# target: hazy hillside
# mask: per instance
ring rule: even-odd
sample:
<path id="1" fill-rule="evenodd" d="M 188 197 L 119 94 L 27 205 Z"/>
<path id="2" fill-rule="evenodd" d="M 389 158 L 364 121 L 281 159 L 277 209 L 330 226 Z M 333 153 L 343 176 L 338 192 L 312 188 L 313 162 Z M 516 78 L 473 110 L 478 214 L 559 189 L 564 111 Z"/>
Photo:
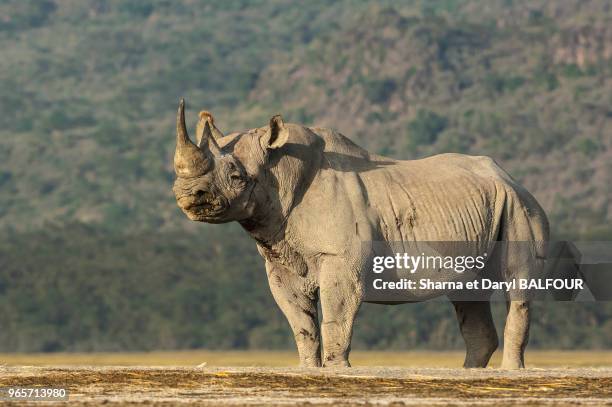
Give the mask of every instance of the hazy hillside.
<path id="1" fill-rule="evenodd" d="M 215 113 L 223 130 L 260 126 L 277 111 L 293 121 L 334 127 L 371 149 L 402 159 L 450 151 L 492 155 L 530 188 L 550 213 L 555 231 L 574 236 L 608 231 L 612 215 L 612 159 L 611 109 L 612 5 L 606 1 L 446 1 L 372 5 L 363 2 L 336 3 L 308 2 L 297 8 L 284 1 L 269 1 L 250 7 L 243 1 L 222 2 L 222 6 L 206 2 L 38 1 L 18 0 L 0 4 L 0 110 L 1 203 L 0 225 L 37 226 L 48 220 L 120 224 L 135 227 L 172 227 L 185 222 L 175 207 L 170 191 L 173 113 L 179 96 L 186 96 L 192 113 L 205 107 Z"/>
<path id="2" fill-rule="evenodd" d="M 189 120 L 195 124 L 196 111 L 207 108 L 225 132 L 264 125 L 272 114 L 281 113 L 289 121 L 335 128 L 371 150 L 398 158 L 415 158 L 441 152 L 460 152 L 491 155 L 534 193 L 548 212 L 556 237 L 612 239 L 612 3 L 608 1 L 451 0 L 300 2 L 231 0 L 227 1 L 9 0 L 0 2 L 0 301 L 7 310 L 0 319 L 0 350 L 115 349 L 209 347 L 285 346 L 291 340 L 286 325 L 267 291 L 263 269 L 252 244 L 237 227 L 191 224 L 177 209 L 171 190 L 174 116 L 179 97 L 187 98 Z M 427 304 L 413 307 L 414 313 L 366 306 L 359 322 L 358 347 L 455 347 L 460 341 L 450 307 Z M 568 339 L 556 346 L 611 346 L 608 307 L 552 307 L 535 322 L 533 344 L 554 343 L 562 330 Z M 239 306 L 252 312 L 229 312 Z"/>

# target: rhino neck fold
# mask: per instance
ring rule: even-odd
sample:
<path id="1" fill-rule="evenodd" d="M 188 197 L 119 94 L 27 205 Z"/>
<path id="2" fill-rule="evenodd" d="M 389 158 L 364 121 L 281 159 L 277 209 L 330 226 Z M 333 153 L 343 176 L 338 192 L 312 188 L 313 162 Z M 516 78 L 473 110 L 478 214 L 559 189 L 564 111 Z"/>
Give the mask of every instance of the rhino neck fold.
<path id="1" fill-rule="evenodd" d="M 286 224 L 279 220 L 278 222 L 272 221 L 265 221 L 261 219 L 250 218 L 245 220 L 240 221 L 241 226 L 245 229 L 254 240 L 265 245 L 269 245 L 281 240 L 284 235 L 284 229 Z"/>
<path id="2" fill-rule="evenodd" d="M 263 199 L 258 199 L 257 193 L 255 198 L 257 201 L 256 208 L 253 215 L 247 219 L 240 221 L 241 226 L 248 232 L 251 237 L 264 247 L 269 247 L 284 239 L 287 220 L 290 211 L 284 211 L 279 202 L 272 202 L 268 196 Z M 258 203 L 264 202 L 262 205 Z"/>
<path id="3" fill-rule="evenodd" d="M 285 239 L 285 230 L 287 226 L 287 222 L 295 205 L 300 201 L 307 187 L 304 181 L 304 175 L 310 175 L 299 164 L 294 162 L 290 169 L 284 168 L 287 163 L 285 162 L 271 169 L 261 177 L 257 187 L 252 196 L 254 207 L 253 214 L 247 219 L 240 221 L 241 226 L 259 243 L 265 247 L 273 245 L 280 241 Z M 296 172 L 296 168 L 302 170 Z"/>

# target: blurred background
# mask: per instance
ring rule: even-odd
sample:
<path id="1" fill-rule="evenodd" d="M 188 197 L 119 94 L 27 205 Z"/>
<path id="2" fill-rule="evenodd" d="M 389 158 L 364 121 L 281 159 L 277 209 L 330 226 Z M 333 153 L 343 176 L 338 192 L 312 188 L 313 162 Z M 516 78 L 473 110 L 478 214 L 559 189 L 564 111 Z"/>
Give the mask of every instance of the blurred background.
<path id="1" fill-rule="evenodd" d="M 2 0 L 0 10 L 0 352 L 74 352 L 191 349 L 294 349 L 290 329 L 269 293 L 263 263 L 248 236 L 236 225 L 193 224 L 178 210 L 170 187 L 173 181 L 174 117 L 179 97 L 186 97 L 192 127 L 199 109 L 212 110 L 219 127 L 226 133 L 265 125 L 272 114 L 281 113 L 286 121 L 333 127 L 371 151 L 408 160 L 446 151 L 492 156 L 535 195 L 549 215 L 555 239 L 612 240 L 612 2 L 591 0 L 527 1 L 512 0 L 312 1 L 305 2 L 228 0 L 220 2 L 185 0 Z M 452 306 L 446 302 L 393 306 L 364 305 L 357 320 L 353 347 L 361 350 L 459 349 L 463 347 Z M 535 349 L 608 349 L 612 347 L 612 303 L 537 303 L 529 346 Z M 505 312 L 503 304 L 493 304 L 498 323 Z"/>

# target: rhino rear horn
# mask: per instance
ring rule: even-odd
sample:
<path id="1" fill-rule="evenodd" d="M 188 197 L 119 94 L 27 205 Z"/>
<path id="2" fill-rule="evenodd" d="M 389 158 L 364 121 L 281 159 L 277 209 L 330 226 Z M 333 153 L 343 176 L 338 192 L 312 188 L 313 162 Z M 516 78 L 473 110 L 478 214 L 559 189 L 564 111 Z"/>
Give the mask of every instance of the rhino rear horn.
<path id="1" fill-rule="evenodd" d="M 221 154 L 221 150 L 217 142 L 219 138 L 223 137 L 222 133 L 214 126 L 214 122 L 211 115 L 207 112 L 201 112 L 200 113 L 200 118 L 196 127 L 197 129 L 197 133 L 196 138 L 198 147 L 204 151 L 210 151 L 214 157 L 219 157 Z M 208 116 L 202 114 L 207 113 Z"/>
<path id="2" fill-rule="evenodd" d="M 204 110 L 199 112 L 198 130 L 197 134 L 199 135 L 201 132 L 199 127 L 207 123 L 209 124 L 211 132 L 213 138 L 218 141 L 225 136 L 217 127 L 213 115 L 208 111 Z M 199 144 L 199 138 L 198 141 Z"/>

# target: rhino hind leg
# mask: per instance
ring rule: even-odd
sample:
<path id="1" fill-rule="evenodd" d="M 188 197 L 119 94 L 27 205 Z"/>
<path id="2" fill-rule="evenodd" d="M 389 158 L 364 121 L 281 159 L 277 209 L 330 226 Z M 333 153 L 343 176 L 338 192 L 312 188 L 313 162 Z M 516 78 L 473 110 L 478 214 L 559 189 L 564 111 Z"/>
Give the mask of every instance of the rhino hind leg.
<path id="1" fill-rule="evenodd" d="M 520 195 L 516 192 L 507 196 L 505 211 L 506 217 L 503 222 L 500 232 L 501 238 L 506 243 L 500 266 L 504 279 L 508 282 L 514 279 L 527 279 L 541 276 L 547 256 L 547 244 L 550 235 L 548 222 L 545 214 L 531 195 L 527 194 Z M 529 338 L 529 332 L 531 315 L 529 297 L 519 290 L 511 290 L 507 295 L 507 313 L 504 331 L 504 345 L 502 363 L 501 368 L 506 369 L 513 369 L 524 368 L 524 354 Z"/>
<path id="2" fill-rule="evenodd" d="M 503 356 L 501 369 L 513 369 L 524 368 L 524 354 L 529 338 L 530 314 L 530 305 L 528 301 L 509 301 L 504 333 L 504 343 Z"/>
<path id="3" fill-rule="evenodd" d="M 490 302 L 476 302 L 454 301 L 454 305 L 461 332 L 466 345 L 466 354 L 464 364 L 464 368 L 485 368 L 498 346 L 498 339 L 496 330 L 491 313 Z"/>

